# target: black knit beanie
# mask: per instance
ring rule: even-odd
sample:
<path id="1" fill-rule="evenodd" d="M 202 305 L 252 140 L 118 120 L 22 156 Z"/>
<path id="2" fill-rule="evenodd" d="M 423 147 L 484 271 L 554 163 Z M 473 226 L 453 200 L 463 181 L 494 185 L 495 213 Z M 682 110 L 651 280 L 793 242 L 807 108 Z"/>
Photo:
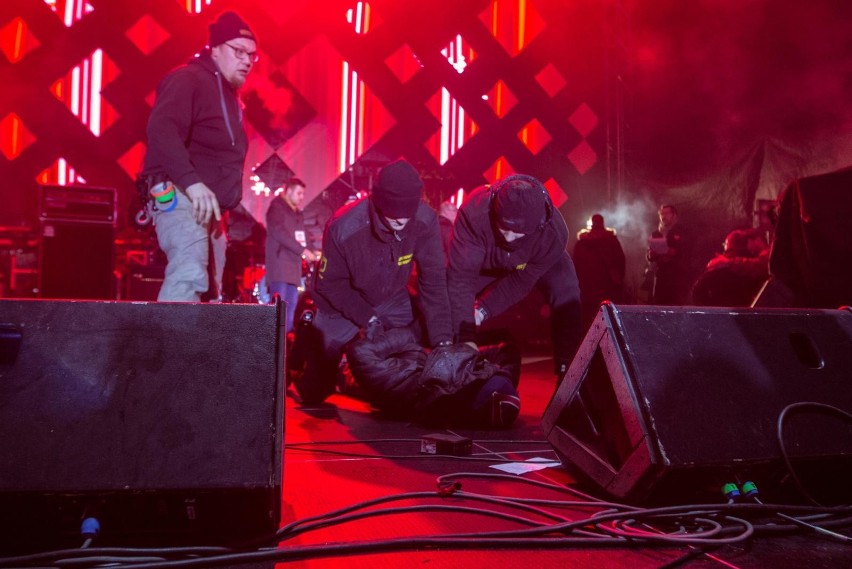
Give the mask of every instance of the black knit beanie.
<path id="1" fill-rule="evenodd" d="M 382 216 L 394 219 L 400 219 L 413 217 L 420 202 L 424 185 L 416 169 L 407 161 L 400 159 L 384 167 L 379 173 L 377 185 L 373 190 L 371 198 L 376 208 Z"/>
<path id="2" fill-rule="evenodd" d="M 516 174 L 507 177 L 499 181 L 492 187 L 494 220 L 500 228 L 518 233 L 529 234 L 534 232 L 542 226 L 548 220 L 550 203 L 546 188 L 536 179 L 531 176 Z"/>
<path id="3" fill-rule="evenodd" d="M 235 13 L 230 11 L 226 11 L 220 15 L 218 19 L 209 25 L 209 47 L 214 47 L 236 38 L 244 38 L 256 41 L 256 37 L 245 21 Z"/>

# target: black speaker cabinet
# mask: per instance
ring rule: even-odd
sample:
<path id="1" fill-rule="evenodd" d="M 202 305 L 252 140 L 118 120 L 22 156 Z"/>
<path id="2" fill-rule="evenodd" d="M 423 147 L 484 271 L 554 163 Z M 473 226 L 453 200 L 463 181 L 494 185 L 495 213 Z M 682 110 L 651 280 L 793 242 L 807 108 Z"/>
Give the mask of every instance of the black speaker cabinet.
<path id="1" fill-rule="evenodd" d="M 46 219 L 41 222 L 42 232 L 39 259 L 39 294 L 41 298 L 56 299 L 97 299 L 104 300 L 115 299 L 114 252 L 114 229 L 113 224 Z"/>
<path id="2" fill-rule="evenodd" d="M 139 300 L 156 301 L 165 276 L 166 263 L 152 262 L 145 264 L 141 264 L 133 262 L 128 262 L 125 286 L 125 294 L 124 299 L 129 300 Z"/>
<path id="3" fill-rule="evenodd" d="M 852 314 L 849 310 L 719 309 L 681 307 L 619 306 L 603 304 L 566 375 L 543 414 L 542 425 L 547 438 L 566 466 L 579 480 L 589 482 L 611 496 L 632 502 L 651 503 L 723 499 L 720 490 L 724 483 L 752 481 L 771 499 L 797 499 L 777 435 L 779 418 L 787 406 L 803 402 L 830 405 L 846 413 L 852 412 Z M 804 488 L 824 500 L 852 499 L 852 424 L 839 413 L 815 405 L 790 408 L 783 423 L 783 445 Z"/>
<path id="4" fill-rule="evenodd" d="M 98 546 L 227 545 L 276 532 L 280 519 L 282 473 L 284 336 L 283 305 L 257 305 L 25 300 L 0 300 L 0 552 L 76 547 L 83 543 L 78 531 L 83 517 L 94 516 L 103 527 Z"/>

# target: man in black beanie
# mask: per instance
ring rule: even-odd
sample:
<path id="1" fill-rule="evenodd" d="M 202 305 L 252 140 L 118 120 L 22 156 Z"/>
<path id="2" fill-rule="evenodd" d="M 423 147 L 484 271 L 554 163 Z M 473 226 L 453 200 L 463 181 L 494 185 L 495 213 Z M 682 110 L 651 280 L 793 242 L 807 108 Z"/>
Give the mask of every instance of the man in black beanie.
<path id="1" fill-rule="evenodd" d="M 477 329 L 482 322 L 505 311 L 523 299 L 536 287 L 542 292 L 550 307 L 550 320 L 556 378 L 561 380 L 580 342 L 581 334 L 580 290 L 573 263 L 566 250 L 569 233 L 564 219 L 552 203 L 545 187 L 534 177 L 516 174 L 506 177 L 492 186 L 483 186 L 472 191 L 460 208 L 455 222 L 449 250 L 448 285 L 453 292 L 451 302 L 454 332 L 457 341 L 475 343 Z"/>
<path id="2" fill-rule="evenodd" d="M 242 125 L 242 112 L 237 90 L 243 85 L 257 58 L 257 45 L 254 33 L 236 13 L 225 12 L 209 26 L 209 45 L 196 57 L 170 73 L 161 81 L 147 127 L 148 147 L 139 181 L 149 193 L 158 241 L 168 260 L 165 278 L 158 296 L 159 301 L 200 301 L 204 293 L 208 299 L 220 298 L 226 246 L 224 214 L 239 205 L 242 195 L 243 168 L 247 147 L 247 138 Z"/>
<path id="3" fill-rule="evenodd" d="M 309 404 L 321 402 L 334 391 L 343 348 L 361 331 L 371 339 L 386 329 L 415 325 L 415 312 L 407 285 L 416 264 L 418 299 L 417 308 L 421 311 L 426 333 L 422 341 L 427 346 L 449 345 L 452 339 L 445 262 L 437 216 L 434 210 L 421 200 L 423 183 L 415 168 L 408 161 L 398 160 L 383 168 L 371 196 L 349 204 L 338 210 L 328 222 L 323 237 L 323 253 L 312 295 L 317 309 L 310 326 L 297 326 L 295 344 L 299 349 L 290 360 L 303 369 L 293 370 L 294 382 L 303 402 Z"/>

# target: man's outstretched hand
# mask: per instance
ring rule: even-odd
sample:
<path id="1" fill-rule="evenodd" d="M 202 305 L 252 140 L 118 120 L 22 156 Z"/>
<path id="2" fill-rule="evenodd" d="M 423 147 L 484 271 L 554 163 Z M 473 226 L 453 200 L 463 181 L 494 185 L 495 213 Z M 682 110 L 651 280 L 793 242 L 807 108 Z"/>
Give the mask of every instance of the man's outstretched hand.
<path id="1" fill-rule="evenodd" d="M 206 225 L 214 216 L 217 221 L 221 220 L 221 210 L 215 195 L 202 181 L 189 186 L 186 190 L 187 196 L 192 204 L 193 216 L 196 221 L 199 225 Z"/>

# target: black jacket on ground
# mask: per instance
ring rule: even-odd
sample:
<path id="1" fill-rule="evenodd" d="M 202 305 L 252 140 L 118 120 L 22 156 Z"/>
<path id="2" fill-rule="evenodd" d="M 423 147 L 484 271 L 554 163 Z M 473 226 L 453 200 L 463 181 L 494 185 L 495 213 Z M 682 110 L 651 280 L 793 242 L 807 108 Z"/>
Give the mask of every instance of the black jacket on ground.
<path id="1" fill-rule="evenodd" d="M 500 347 L 489 348 L 482 352 L 464 344 L 456 344 L 446 347 L 437 348 L 428 353 L 417 344 L 415 334 L 408 328 L 396 328 L 379 335 L 371 340 L 362 338 L 350 344 L 347 349 L 347 358 L 353 377 L 367 393 L 371 403 L 378 408 L 409 419 L 418 420 L 424 418 L 441 399 L 456 394 L 469 385 L 480 380 L 486 380 L 499 372 L 515 383 L 519 375 L 520 353 Z M 496 357 L 493 363 L 487 359 L 492 354 Z M 497 350 L 504 351 L 497 355 Z"/>
<path id="2" fill-rule="evenodd" d="M 187 64 L 169 73 L 159 84 L 155 103 L 150 115 L 147 127 L 148 147 L 143 166 L 143 175 L 158 178 L 167 178 L 183 189 L 201 181 L 215 193 L 221 209 L 232 209 L 241 201 L 243 170 L 247 147 L 247 139 L 242 126 L 242 112 L 236 90 L 223 77 L 210 57 L 209 51 L 204 51 Z"/>
<path id="3" fill-rule="evenodd" d="M 459 210 L 454 226 L 450 248 L 447 280 L 451 294 L 451 303 L 454 332 L 458 335 L 461 328 L 472 328 L 474 307 L 482 277 L 489 277 L 497 279 L 477 298 L 490 316 L 495 316 L 515 305 L 528 294 L 543 275 L 565 255 L 568 241 L 568 229 L 560 213 L 554 208 L 545 223 L 536 231 L 507 245 L 491 220 L 491 206 L 492 194 L 488 186 L 483 186 L 470 193 Z"/>
<path id="4" fill-rule="evenodd" d="M 271 203 L 266 214 L 267 235 L 265 261 L 267 282 L 283 282 L 295 285 L 300 284 L 302 275 L 302 253 L 306 247 L 307 241 L 303 212 L 295 210 L 287 203 L 283 197 L 278 196 Z M 298 241 L 296 237 L 300 237 L 303 242 Z"/>
<path id="5" fill-rule="evenodd" d="M 417 211 L 402 231 L 396 232 L 389 229 L 379 217 L 368 197 L 338 210 L 327 224 L 323 239 L 323 254 L 315 285 L 315 300 L 320 310 L 337 312 L 362 329 L 375 313 L 374 307 L 405 290 L 413 267 L 417 268 L 418 293 L 429 338 L 432 345 L 452 338 L 445 261 L 437 215 L 426 203 L 420 202 Z"/>

